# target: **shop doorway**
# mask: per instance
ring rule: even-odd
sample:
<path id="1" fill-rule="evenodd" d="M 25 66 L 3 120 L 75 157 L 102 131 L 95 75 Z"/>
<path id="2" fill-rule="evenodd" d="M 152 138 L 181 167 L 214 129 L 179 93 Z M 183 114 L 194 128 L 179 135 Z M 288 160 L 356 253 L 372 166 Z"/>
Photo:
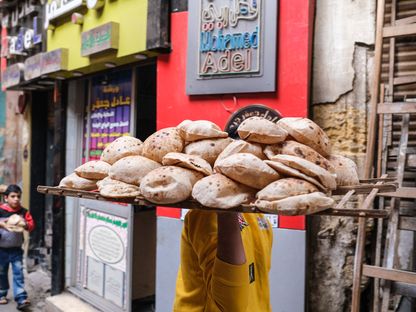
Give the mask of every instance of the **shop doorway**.
<path id="1" fill-rule="evenodd" d="M 67 246 L 72 246 L 69 252 L 69 290 L 76 295 L 103 311 L 142 311 L 147 307 L 151 308 L 155 301 L 156 249 L 156 215 L 154 207 L 141 207 L 115 203 L 67 198 L 67 226 L 66 233 L 77 233 L 66 238 Z M 68 118 L 68 132 L 77 137 L 71 152 L 67 152 L 67 160 L 75 166 L 87 161 L 99 159 L 102 152 L 106 145 L 122 135 L 133 135 L 143 140 L 155 131 L 156 119 L 156 67 L 154 61 L 144 65 L 127 67 L 104 72 L 70 84 L 68 98 L 76 97 L 68 101 L 68 114 L 75 118 Z M 82 107 L 76 107 L 75 101 L 79 105 L 83 103 Z M 88 94 L 84 99 L 80 94 Z"/>

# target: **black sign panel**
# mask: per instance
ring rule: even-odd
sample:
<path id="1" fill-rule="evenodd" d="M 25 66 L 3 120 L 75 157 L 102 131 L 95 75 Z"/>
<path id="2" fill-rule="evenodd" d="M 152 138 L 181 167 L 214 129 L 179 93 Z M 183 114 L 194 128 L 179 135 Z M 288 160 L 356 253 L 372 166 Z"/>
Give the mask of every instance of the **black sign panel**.
<path id="1" fill-rule="evenodd" d="M 246 119 L 252 117 L 260 117 L 264 118 L 273 122 L 277 122 L 281 117 L 279 112 L 267 106 L 260 104 L 254 104 L 242 108 L 235 112 L 229 119 L 225 127 L 224 131 L 228 132 L 230 137 L 235 139 L 239 139 L 237 131 L 238 126 Z"/>

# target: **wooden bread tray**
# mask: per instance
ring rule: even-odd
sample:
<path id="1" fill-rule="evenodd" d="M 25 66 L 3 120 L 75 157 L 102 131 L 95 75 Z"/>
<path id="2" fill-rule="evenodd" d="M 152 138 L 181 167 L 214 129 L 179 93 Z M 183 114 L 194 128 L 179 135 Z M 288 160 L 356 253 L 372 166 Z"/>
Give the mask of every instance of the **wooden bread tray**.
<path id="1" fill-rule="evenodd" d="M 388 218 L 389 212 L 385 210 L 367 209 L 350 209 L 344 208 L 345 204 L 349 201 L 352 195 L 365 194 L 369 194 L 373 191 L 382 192 L 393 192 L 397 189 L 397 185 L 394 181 L 394 178 L 375 178 L 377 179 L 361 180 L 359 185 L 351 186 L 341 186 L 332 192 L 332 195 L 344 195 L 336 207 L 317 211 L 316 210 L 311 213 L 306 213 L 306 215 L 317 215 L 340 216 L 358 217 L 379 218 Z M 36 190 L 40 193 L 49 195 L 73 197 L 94 200 L 116 202 L 120 202 L 134 205 L 149 206 L 161 206 L 169 208 L 176 208 L 197 209 L 215 211 L 227 211 L 247 213 L 265 213 L 252 204 L 244 204 L 238 207 L 227 209 L 221 209 L 211 208 L 203 206 L 194 200 L 189 200 L 175 204 L 163 205 L 157 205 L 146 200 L 141 196 L 125 198 L 109 198 L 102 196 L 97 191 L 85 191 L 56 187 L 42 186 L 38 186 Z M 287 212 L 277 212 L 274 214 L 283 215 L 293 215 L 293 213 Z"/>

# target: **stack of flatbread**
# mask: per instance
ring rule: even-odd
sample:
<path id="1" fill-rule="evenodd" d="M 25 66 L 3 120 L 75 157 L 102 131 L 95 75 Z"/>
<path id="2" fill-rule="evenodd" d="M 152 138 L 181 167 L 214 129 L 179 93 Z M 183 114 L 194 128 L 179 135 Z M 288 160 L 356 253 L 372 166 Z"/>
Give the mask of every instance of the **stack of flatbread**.
<path id="1" fill-rule="evenodd" d="M 350 160 L 341 156 L 331 155 L 331 148 L 328 136 L 319 126 L 309 119 L 292 117 L 280 119 L 274 126 L 282 129 L 287 134 L 280 136 L 279 142 L 268 143 L 277 140 L 277 130 L 272 131 L 271 122 L 257 117 L 252 117 L 243 122 L 237 130 L 241 138 L 253 143 L 263 143 L 263 152 L 268 159 L 263 162 L 278 173 L 280 178 L 261 189 L 256 195 L 255 205 L 262 211 L 287 215 L 309 214 L 329 208 L 334 205 L 334 200 L 327 195 L 339 185 L 353 185 L 359 183 L 356 165 Z"/>
<path id="2" fill-rule="evenodd" d="M 284 118 L 275 123 L 261 117 L 251 117 L 243 121 L 237 130 L 241 140 L 233 140 L 216 124 L 206 120 L 185 120 L 176 127 L 161 129 L 150 136 L 143 142 L 135 138 L 126 136 L 118 139 L 108 145 L 103 152 L 99 161 L 88 162 L 77 168 L 74 173 L 62 180 L 60 186 L 86 190 L 98 189 L 102 196 L 116 198 L 141 196 L 153 203 L 163 205 L 179 203 L 192 198 L 207 207 L 227 209 L 251 202 L 261 210 L 270 213 L 293 215 L 313 213 L 333 206 L 335 201 L 327 195 L 339 185 L 353 185 L 359 183 L 356 164 L 346 157 L 331 154 L 329 139 L 322 129 L 311 120 L 304 118 Z"/>
<path id="3" fill-rule="evenodd" d="M 156 166 L 145 161 L 149 159 L 139 156 L 142 152 L 143 144 L 140 140 L 129 136 L 124 136 L 115 140 L 106 146 L 99 160 L 88 161 L 75 169 L 73 173 L 62 179 L 59 186 L 65 188 L 84 190 L 94 190 L 98 189 L 103 196 L 115 198 L 128 197 L 132 197 L 140 195 L 138 184 L 140 180 L 140 174 L 145 174 L 146 166 L 150 166 L 150 171 Z M 137 162 L 143 171 L 135 172 Z M 160 164 L 155 163 L 157 167 Z"/>

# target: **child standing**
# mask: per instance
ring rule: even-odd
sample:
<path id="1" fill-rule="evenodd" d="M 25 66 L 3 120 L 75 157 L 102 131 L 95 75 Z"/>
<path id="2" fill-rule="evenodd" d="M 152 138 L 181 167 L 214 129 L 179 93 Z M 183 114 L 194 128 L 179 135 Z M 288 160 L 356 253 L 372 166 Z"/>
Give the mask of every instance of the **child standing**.
<path id="1" fill-rule="evenodd" d="M 13 291 L 15 300 L 17 303 L 17 309 L 22 310 L 30 305 L 24 286 L 23 265 L 22 266 L 23 254 L 22 246 L 23 242 L 23 233 L 18 231 L 10 231 L 4 226 L 0 226 L 0 304 L 8 304 L 7 295 L 9 288 L 8 274 L 9 266 L 12 265 L 13 277 Z M 34 222 L 30 213 L 20 205 L 21 194 L 22 192 L 19 186 L 15 185 L 9 185 L 4 194 L 5 203 L 0 205 L 0 221 L 6 222 L 12 215 L 19 215 L 25 223 L 24 229 L 30 232 L 34 229 Z"/>

